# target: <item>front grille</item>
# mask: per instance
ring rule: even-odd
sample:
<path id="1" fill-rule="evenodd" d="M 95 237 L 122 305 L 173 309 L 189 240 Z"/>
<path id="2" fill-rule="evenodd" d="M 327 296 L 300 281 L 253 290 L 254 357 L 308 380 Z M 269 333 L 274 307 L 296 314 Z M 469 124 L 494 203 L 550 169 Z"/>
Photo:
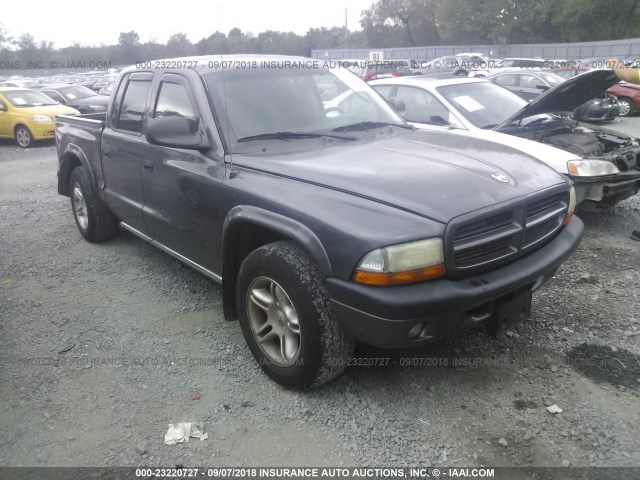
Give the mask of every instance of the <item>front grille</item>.
<path id="1" fill-rule="evenodd" d="M 453 277 L 472 271 L 488 270 L 506 262 L 514 260 L 529 251 L 543 245 L 552 238 L 560 229 L 568 207 L 569 196 L 567 191 L 530 197 L 498 210 L 493 209 L 485 213 L 481 211 L 455 219 L 447 228 L 447 270 Z"/>

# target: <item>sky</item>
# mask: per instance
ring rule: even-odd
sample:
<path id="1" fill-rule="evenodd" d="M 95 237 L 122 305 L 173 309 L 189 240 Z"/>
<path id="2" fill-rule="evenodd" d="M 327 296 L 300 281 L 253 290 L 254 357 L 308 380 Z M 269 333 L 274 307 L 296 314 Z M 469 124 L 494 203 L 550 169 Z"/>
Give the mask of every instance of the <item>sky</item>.
<path id="1" fill-rule="evenodd" d="M 117 44 L 120 32 L 134 30 L 139 34 L 142 44 L 154 38 L 158 43 L 165 43 L 174 33 L 186 33 L 192 44 L 216 31 L 227 34 L 234 26 L 256 35 L 264 30 L 291 31 L 302 35 L 310 28 L 344 26 L 346 8 L 348 28 L 352 31 L 361 29 L 359 22 L 362 10 L 369 8 L 375 0 L 324 0 L 316 1 L 294 0 L 193 0 L 173 1 L 121 0 L 94 1 L 60 0 L 53 5 L 50 1 L 29 0 L 29 14 L 5 14 L 0 21 L 10 36 L 16 38 L 25 33 L 31 34 L 38 43 L 43 40 L 52 41 L 55 48 L 62 48 L 77 42 L 84 46 Z"/>

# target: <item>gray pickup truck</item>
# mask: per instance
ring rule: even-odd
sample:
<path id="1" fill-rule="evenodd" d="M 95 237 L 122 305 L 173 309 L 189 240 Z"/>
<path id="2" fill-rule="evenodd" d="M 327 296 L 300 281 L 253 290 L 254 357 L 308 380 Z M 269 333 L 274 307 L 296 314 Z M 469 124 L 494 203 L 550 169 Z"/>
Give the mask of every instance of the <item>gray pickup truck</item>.
<path id="1" fill-rule="evenodd" d="M 568 180 L 534 158 L 501 144 L 444 133 L 417 131 L 403 121 L 374 90 L 347 70 L 326 68 L 320 61 L 287 57 L 233 56 L 176 59 L 128 68 L 120 74 L 106 115 L 59 116 L 56 121 L 56 141 L 59 158 L 58 193 L 70 197 L 76 224 L 86 240 L 99 243 L 116 235 L 119 225 L 223 285 L 224 315 L 229 320 L 238 319 L 250 350 L 265 373 L 282 384 L 292 386 L 319 385 L 336 377 L 352 360 L 354 341 L 386 348 L 408 347 L 451 334 L 456 330 L 483 325 L 496 335 L 528 316 L 533 294 L 577 248 L 583 234 L 583 223 L 573 216 L 576 196 Z M 352 99 L 338 107 L 329 106 L 331 100 L 346 93 Z"/>

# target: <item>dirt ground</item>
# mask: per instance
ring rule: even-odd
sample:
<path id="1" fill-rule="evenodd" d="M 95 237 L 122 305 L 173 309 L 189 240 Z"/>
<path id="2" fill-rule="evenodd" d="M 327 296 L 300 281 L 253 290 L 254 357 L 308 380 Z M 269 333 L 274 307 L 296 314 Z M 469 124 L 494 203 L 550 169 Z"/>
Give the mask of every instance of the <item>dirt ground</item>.
<path id="1" fill-rule="evenodd" d="M 286 390 L 268 379 L 253 361 L 237 324 L 223 321 L 220 289 L 204 277 L 127 232 L 102 245 L 86 243 L 76 229 L 68 199 L 56 193 L 56 149 L 49 143 L 25 151 L 4 140 L 0 146 L 0 466 L 192 466 L 196 465 L 255 466 L 458 466 L 640 466 L 640 243 L 629 238 L 630 230 L 640 228 L 640 195 L 604 212 L 583 214 L 587 232 L 579 250 L 534 297 L 532 319 L 497 341 L 481 332 L 470 332 L 418 350 L 395 352 L 359 347 L 358 358 L 386 358 L 387 366 L 351 367 L 337 381 L 308 392 Z M 201 420 L 210 438 L 172 446 L 162 443 L 169 423 Z M 618 123 L 640 135 L 640 117 Z M 551 404 L 562 408 L 562 413 L 549 413 Z"/>

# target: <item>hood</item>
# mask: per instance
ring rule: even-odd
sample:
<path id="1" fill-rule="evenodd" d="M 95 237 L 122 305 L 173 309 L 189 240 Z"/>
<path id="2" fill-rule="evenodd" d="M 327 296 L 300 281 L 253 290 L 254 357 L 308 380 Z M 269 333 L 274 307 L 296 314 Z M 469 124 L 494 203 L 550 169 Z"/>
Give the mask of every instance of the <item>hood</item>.
<path id="1" fill-rule="evenodd" d="M 233 161 L 236 167 L 246 167 L 344 192 L 385 204 L 444 223 L 459 215 L 520 197 L 567 181 L 552 169 L 530 156 L 516 149 L 490 141 L 439 132 L 414 131 L 383 140 L 362 144 L 348 144 L 301 153 L 256 156 L 234 154 Z"/>
<path id="2" fill-rule="evenodd" d="M 15 110 L 26 115 L 47 115 L 51 116 L 64 115 L 73 115 L 81 113 L 73 108 L 63 105 L 57 104 L 55 105 L 48 105 L 29 107 L 19 108 Z"/>
<path id="3" fill-rule="evenodd" d="M 600 94 L 620 81 L 612 70 L 592 70 L 567 80 L 543 93 L 519 110 L 494 129 L 498 131 L 505 126 L 530 116 L 542 114 L 572 112 L 581 105 Z"/>

